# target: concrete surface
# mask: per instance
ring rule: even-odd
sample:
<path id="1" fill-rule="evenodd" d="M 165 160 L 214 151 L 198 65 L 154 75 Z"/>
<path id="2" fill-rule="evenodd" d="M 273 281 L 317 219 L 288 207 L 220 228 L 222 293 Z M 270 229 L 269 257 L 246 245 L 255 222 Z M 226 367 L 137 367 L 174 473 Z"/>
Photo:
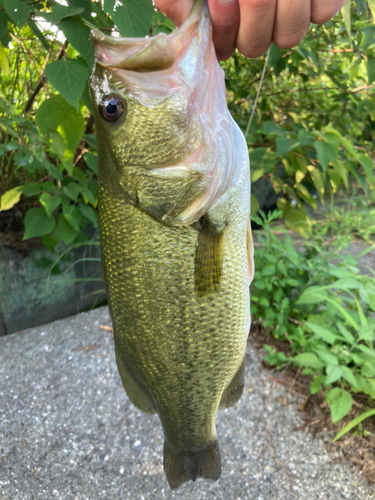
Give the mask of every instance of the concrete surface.
<path id="1" fill-rule="evenodd" d="M 111 325 L 107 308 L 100 308 L 93 311 L 5 337 L 0 338 L 0 500 L 34 500 L 163 499 L 288 500 L 298 498 L 313 500 L 369 500 L 375 498 L 374 487 L 365 483 L 359 473 L 346 464 L 335 463 L 336 456 L 326 454 L 324 440 L 314 439 L 308 434 L 291 430 L 302 423 L 296 409 L 301 400 L 270 382 L 270 373 L 261 368 L 259 356 L 249 348 L 246 386 L 243 399 L 233 408 L 218 414 L 218 433 L 222 454 L 223 469 L 221 479 L 216 482 L 199 480 L 195 483 L 189 482 L 175 492 L 169 489 L 162 468 L 162 434 L 157 417 L 143 415 L 131 405 L 124 392 L 115 365 L 112 334 L 100 329 L 99 325 Z"/>

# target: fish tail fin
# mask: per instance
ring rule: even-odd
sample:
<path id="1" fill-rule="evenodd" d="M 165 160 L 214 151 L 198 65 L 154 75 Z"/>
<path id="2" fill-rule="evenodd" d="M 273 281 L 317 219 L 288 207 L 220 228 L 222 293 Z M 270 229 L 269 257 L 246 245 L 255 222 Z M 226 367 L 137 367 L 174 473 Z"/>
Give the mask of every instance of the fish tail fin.
<path id="1" fill-rule="evenodd" d="M 221 471 L 221 465 L 220 452 L 217 439 L 209 444 L 206 448 L 195 452 L 174 452 L 165 440 L 164 445 L 164 469 L 169 485 L 173 489 L 190 480 L 194 481 L 199 477 L 216 480 L 220 477 Z"/>

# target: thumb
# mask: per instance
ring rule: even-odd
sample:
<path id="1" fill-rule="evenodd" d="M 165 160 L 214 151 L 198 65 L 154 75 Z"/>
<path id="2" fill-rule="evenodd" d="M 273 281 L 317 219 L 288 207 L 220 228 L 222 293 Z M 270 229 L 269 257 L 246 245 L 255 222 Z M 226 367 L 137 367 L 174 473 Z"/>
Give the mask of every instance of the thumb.
<path id="1" fill-rule="evenodd" d="M 154 0 L 155 7 L 165 14 L 176 26 L 180 26 L 188 16 L 193 4 L 193 0 Z"/>

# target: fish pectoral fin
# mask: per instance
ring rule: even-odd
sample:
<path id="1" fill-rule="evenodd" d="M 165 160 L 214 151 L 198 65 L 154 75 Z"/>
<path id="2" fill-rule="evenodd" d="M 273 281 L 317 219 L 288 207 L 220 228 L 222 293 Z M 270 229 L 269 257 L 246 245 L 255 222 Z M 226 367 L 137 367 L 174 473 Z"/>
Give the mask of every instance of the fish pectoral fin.
<path id="1" fill-rule="evenodd" d="M 208 180 L 202 174 L 183 167 L 168 167 L 144 172 L 137 178 L 137 205 L 148 214 L 167 225 L 173 225 L 174 219 L 188 208 L 194 201 L 199 196 L 207 189 Z"/>
<path id="2" fill-rule="evenodd" d="M 155 409 L 153 404 L 149 396 L 144 392 L 126 367 L 121 357 L 116 348 L 115 350 L 118 369 L 123 385 L 130 400 L 137 408 L 143 412 L 151 414 L 156 414 Z"/>
<path id="3" fill-rule="evenodd" d="M 199 231 L 195 257 L 195 288 L 197 296 L 202 297 L 217 292 L 220 286 L 223 263 L 225 235 L 225 224 L 216 224 L 211 221 L 207 213 L 203 219 L 201 230 Z"/>
<path id="4" fill-rule="evenodd" d="M 254 275 L 254 251 L 252 233 L 250 217 L 248 221 L 247 232 L 246 241 L 247 253 L 248 273 L 248 277 L 249 285 L 250 285 L 253 279 Z"/>
<path id="5" fill-rule="evenodd" d="M 245 375 L 246 355 L 243 362 L 230 383 L 224 392 L 221 399 L 219 406 L 220 410 L 232 407 L 239 401 L 242 395 L 244 386 Z"/>
<path id="6" fill-rule="evenodd" d="M 165 473 L 170 487 L 174 489 L 178 487 L 189 480 L 195 481 L 198 477 L 215 480 L 219 479 L 221 472 L 221 463 L 220 452 L 217 440 L 215 440 L 205 448 L 197 451 L 182 452 L 175 452 L 168 444 L 166 440 L 164 443 L 164 460 L 163 464 Z"/>

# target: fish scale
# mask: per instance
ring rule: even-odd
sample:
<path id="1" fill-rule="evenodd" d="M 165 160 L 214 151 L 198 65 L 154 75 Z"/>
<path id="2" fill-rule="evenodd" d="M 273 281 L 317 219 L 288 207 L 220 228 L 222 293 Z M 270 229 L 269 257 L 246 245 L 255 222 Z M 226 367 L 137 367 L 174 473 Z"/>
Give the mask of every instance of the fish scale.
<path id="1" fill-rule="evenodd" d="M 97 63 L 91 79 L 99 158 L 99 216 L 104 279 L 113 323 L 116 357 L 121 378 L 130 399 L 142 411 L 158 414 L 165 436 L 164 469 L 172 489 L 186 481 L 200 477 L 216 479 L 220 476 L 221 465 L 215 427 L 217 409 L 232 406 L 242 394 L 245 350 L 250 321 L 248 285 L 252 267 L 252 245 L 249 225 L 250 193 L 248 154 L 245 139 L 226 108 L 222 73 L 213 54 L 207 6 L 201 12 L 194 9 L 185 25 L 170 36 L 176 47 L 185 47 L 186 54 L 177 52 L 175 66 L 186 64 L 184 57 L 206 57 L 214 79 L 203 83 L 204 90 L 215 82 L 215 89 L 208 98 L 216 99 L 204 112 L 215 110 L 219 100 L 219 129 L 207 131 L 202 124 L 215 123 L 215 115 L 202 117 L 196 107 L 197 89 L 191 87 L 191 77 L 159 99 L 140 99 L 124 84 L 122 88 L 118 80 L 127 82 L 126 61 L 119 63 L 121 52 L 116 55 L 117 67 L 110 68 L 110 56 L 117 46 L 103 34 L 93 34 Z M 125 112 L 113 123 L 105 121 L 102 109 L 109 95 L 115 97 L 110 109 L 118 102 Z M 157 78 L 170 82 L 171 72 L 183 73 L 170 67 L 158 72 Z M 193 53 L 189 54 L 184 37 L 189 38 Z M 120 49 L 126 51 L 126 39 L 120 39 Z M 137 60 L 133 53 L 131 65 L 136 68 Z M 140 53 L 148 41 L 140 40 Z M 197 52 L 197 46 L 205 50 L 203 56 Z M 139 69 L 144 79 L 145 67 Z M 156 78 L 153 69 L 149 76 Z M 101 58 L 107 63 L 101 66 Z"/>

